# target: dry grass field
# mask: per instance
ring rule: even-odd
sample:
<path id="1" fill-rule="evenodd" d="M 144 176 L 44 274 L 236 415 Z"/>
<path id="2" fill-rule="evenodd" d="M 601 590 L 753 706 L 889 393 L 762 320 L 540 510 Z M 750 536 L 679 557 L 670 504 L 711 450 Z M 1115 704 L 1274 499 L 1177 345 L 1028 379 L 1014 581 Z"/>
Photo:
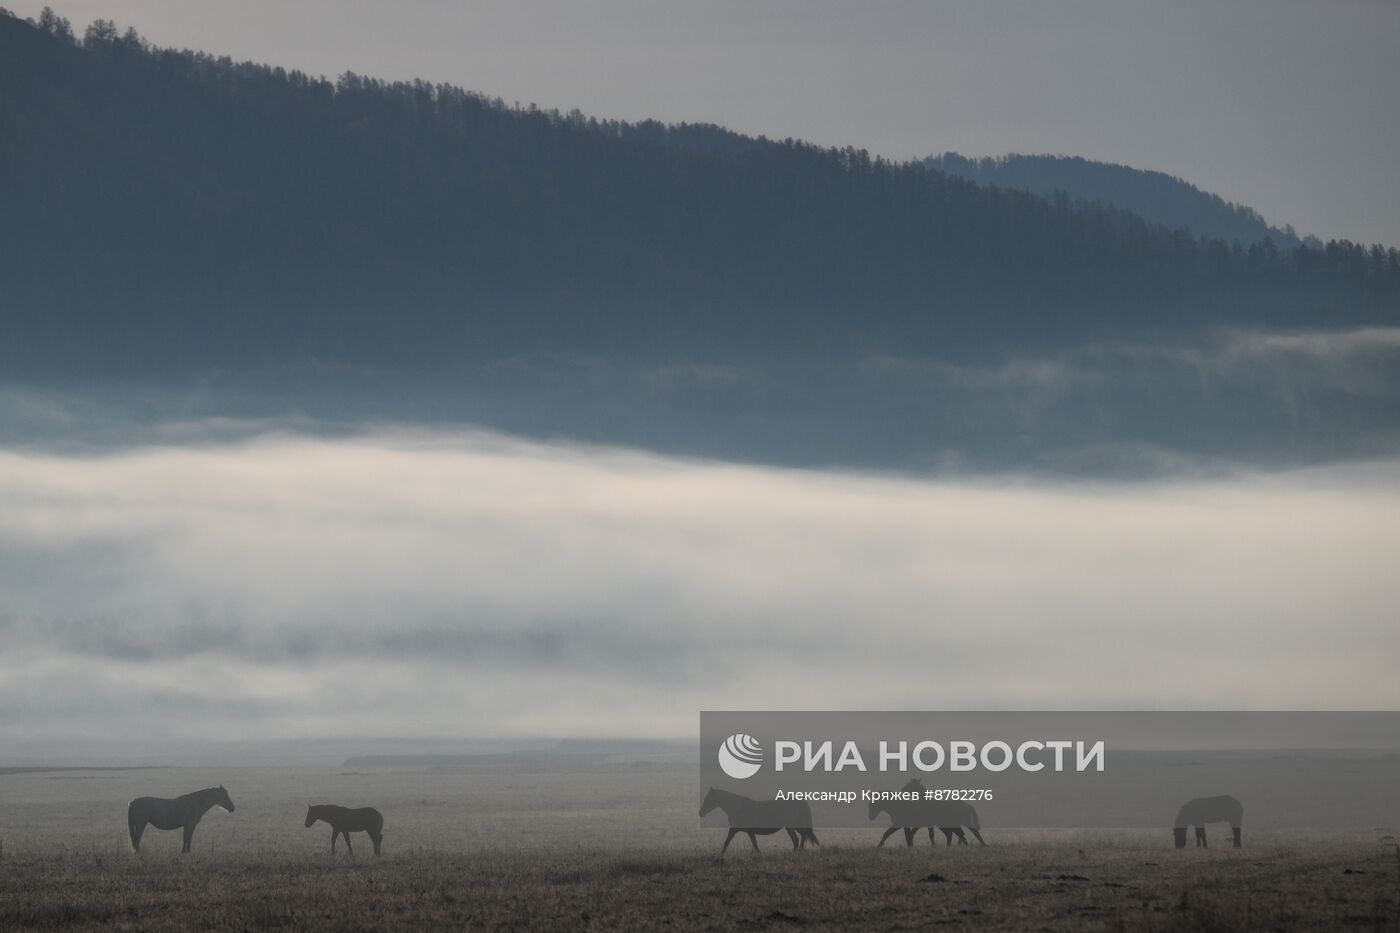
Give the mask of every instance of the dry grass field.
<path id="1" fill-rule="evenodd" d="M 924 929 L 934 926 L 996 930 L 1154 930 L 1315 929 L 1400 930 L 1400 852 L 1386 830 L 1300 839 L 1249 829 L 1245 849 L 1174 850 L 1167 832 L 1018 833 L 987 827 L 987 848 L 876 848 L 878 830 L 825 830 L 820 850 L 792 852 L 785 840 L 767 837 L 759 856 L 737 846 L 720 859 L 722 833 L 697 827 L 693 766 L 636 764 L 587 769 L 512 771 L 501 769 L 359 774 L 320 769 L 151 770 L 0 775 L 0 929 L 340 929 L 398 927 L 727 930 Z M 179 834 L 148 831 L 142 856 L 127 852 L 123 821 L 126 800 L 143 793 L 172 794 L 224 782 L 238 807 L 233 815 L 212 810 L 195 835 L 193 856 L 179 856 Z M 301 825 L 310 802 L 378 805 L 387 817 L 383 858 L 374 859 L 363 835 L 355 858 L 328 853 L 329 829 Z"/>

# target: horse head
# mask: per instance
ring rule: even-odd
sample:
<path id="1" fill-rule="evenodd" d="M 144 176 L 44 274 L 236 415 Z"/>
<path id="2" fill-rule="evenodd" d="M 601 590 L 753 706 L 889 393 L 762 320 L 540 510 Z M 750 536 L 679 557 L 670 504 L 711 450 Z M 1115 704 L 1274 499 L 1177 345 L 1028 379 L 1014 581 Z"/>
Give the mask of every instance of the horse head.
<path id="1" fill-rule="evenodd" d="M 716 791 L 712 786 L 706 795 L 699 811 L 699 816 L 704 817 L 718 806 L 719 802 Z"/>
<path id="2" fill-rule="evenodd" d="M 214 795 L 215 803 L 230 813 L 234 812 L 235 807 L 226 789 L 222 785 L 214 789 Z"/>
<path id="3" fill-rule="evenodd" d="M 305 827 L 309 828 L 316 822 L 317 818 L 315 814 L 317 807 L 313 805 L 308 807 L 307 815 L 305 819 Z"/>
<path id="4" fill-rule="evenodd" d="M 1186 837 L 1187 827 L 1174 827 L 1173 832 L 1175 847 L 1179 849 L 1186 847 Z"/>

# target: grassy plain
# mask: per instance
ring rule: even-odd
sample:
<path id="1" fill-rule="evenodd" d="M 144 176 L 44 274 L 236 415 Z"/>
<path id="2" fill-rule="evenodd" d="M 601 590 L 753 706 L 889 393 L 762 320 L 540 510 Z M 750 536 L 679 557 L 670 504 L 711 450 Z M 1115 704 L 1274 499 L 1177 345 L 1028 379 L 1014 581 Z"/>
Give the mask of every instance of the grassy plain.
<path id="1" fill-rule="evenodd" d="M 1174 850 L 1167 831 L 1030 833 L 987 828 L 988 847 L 874 848 L 879 830 L 821 830 L 823 848 L 795 853 L 781 837 L 766 837 L 757 856 L 737 842 L 724 859 L 717 855 L 724 834 L 697 826 L 693 765 L 642 764 L 609 766 L 352 774 L 333 769 L 159 769 L 123 772 L 62 772 L 0 775 L 0 929 L 339 929 L 401 927 L 724 930 L 921 929 L 937 926 L 995 930 L 1154 930 L 1315 929 L 1400 930 L 1400 852 L 1389 829 L 1304 839 L 1248 829 L 1245 849 Z M 216 783 L 226 784 L 238 808 L 232 815 L 212 810 L 195 835 L 193 856 L 179 856 L 179 834 L 148 831 L 142 856 L 131 856 L 125 840 L 124 803 L 139 794 L 171 795 Z M 386 816 L 385 857 L 375 860 L 363 835 L 355 858 L 328 854 L 329 829 L 302 827 L 305 806 L 314 801 L 379 806 Z"/>

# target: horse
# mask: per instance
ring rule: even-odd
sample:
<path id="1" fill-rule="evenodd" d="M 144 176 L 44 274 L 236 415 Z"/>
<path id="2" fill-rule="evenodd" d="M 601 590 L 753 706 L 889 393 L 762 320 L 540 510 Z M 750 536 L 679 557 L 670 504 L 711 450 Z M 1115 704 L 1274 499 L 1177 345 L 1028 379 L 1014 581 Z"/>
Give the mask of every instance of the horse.
<path id="1" fill-rule="evenodd" d="M 927 788 L 917 779 L 912 779 L 900 790 L 919 794 L 921 799 L 914 806 L 915 813 L 923 816 L 928 822 L 919 825 L 927 825 L 930 841 L 934 843 L 933 829 L 936 825 L 944 832 L 947 845 L 951 845 L 953 834 L 958 837 L 960 845 L 969 845 L 961 827 L 967 827 L 982 846 L 987 844 L 980 833 L 980 822 L 975 808 L 969 802 L 954 800 L 929 800 L 924 798 Z"/>
<path id="2" fill-rule="evenodd" d="M 909 801 L 872 802 L 869 806 L 869 818 L 874 821 L 881 812 L 889 813 L 892 825 L 886 830 L 877 846 L 881 848 L 891 835 L 903 828 L 907 845 L 912 847 L 914 837 L 920 827 L 927 827 L 930 842 L 936 844 L 935 829 L 943 831 L 948 845 L 952 844 L 953 836 L 957 837 L 960 845 L 969 845 L 962 828 L 965 824 L 974 834 L 981 845 L 985 845 L 975 811 L 970 804 L 954 801 L 913 802 Z"/>
<path id="3" fill-rule="evenodd" d="M 812 828 L 813 824 L 810 805 L 804 801 L 757 801 L 731 792 L 710 788 L 698 813 L 702 818 L 718 807 L 728 816 L 730 828 L 721 851 L 722 856 L 737 833 L 743 832 L 748 835 L 755 853 L 759 851 L 755 835 L 770 835 L 786 829 L 794 849 L 805 848 L 809 841 L 816 846 L 821 845 Z"/>
<path id="4" fill-rule="evenodd" d="M 216 805 L 231 813 L 236 809 L 225 788 L 221 786 L 199 790 L 172 799 L 151 797 L 142 797 L 132 800 L 128 806 L 128 825 L 131 848 L 135 852 L 140 852 L 140 840 L 148 824 L 162 830 L 183 829 L 182 853 L 190 853 L 194 829 L 207 811 Z"/>
<path id="5" fill-rule="evenodd" d="M 1185 848 L 1187 827 L 1195 825 L 1196 847 L 1208 847 L 1204 825 L 1211 822 L 1227 822 L 1232 827 L 1234 848 L 1241 848 L 1241 829 L 1243 809 L 1240 800 L 1228 795 L 1198 798 L 1190 800 L 1181 807 L 1176 816 L 1173 828 L 1175 848 Z"/>
<path id="6" fill-rule="evenodd" d="M 337 836 L 344 834 L 347 848 L 353 858 L 353 849 L 351 845 L 350 832 L 367 832 L 373 844 L 374 855 L 379 857 L 382 838 L 383 817 L 376 809 L 367 807 L 354 809 L 333 805 L 313 805 L 308 808 L 304 826 L 310 828 L 317 820 L 324 820 L 332 827 L 331 852 L 334 856 Z"/>
<path id="7" fill-rule="evenodd" d="M 881 812 L 888 813 L 892 824 L 876 846 L 881 848 L 889 837 L 903 828 L 907 845 L 912 847 L 914 837 L 920 827 L 927 827 L 931 844 L 936 844 L 935 829 L 941 829 L 945 836 L 946 844 L 951 845 L 955 834 L 961 845 L 969 845 L 962 828 L 966 826 L 982 845 L 986 844 L 980 833 L 980 824 L 975 808 L 969 803 L 962 801 L 943 801 L 922 799 L 926 789 L 919 780 L 915 779 L 908 782 L 900 791 L 917 793 L 921 799 L 913 801 L 903 800 L 872 802 L 869 807 L 869 818 L 874 821 Z"/>

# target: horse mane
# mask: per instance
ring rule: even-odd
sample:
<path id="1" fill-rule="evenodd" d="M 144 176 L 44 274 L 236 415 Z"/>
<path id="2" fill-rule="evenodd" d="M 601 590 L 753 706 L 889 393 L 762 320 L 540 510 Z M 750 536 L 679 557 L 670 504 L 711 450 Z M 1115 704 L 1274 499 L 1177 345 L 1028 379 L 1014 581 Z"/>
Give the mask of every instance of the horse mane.
<path id="1" fill-rule="evenodd" d="M 178 799 L 185 799 L 199 797 L 206 795 L 219 793 L 221 788 L 217 786 L 213 787 L 209 787 L 190 792 L 182 795 Z"/>

